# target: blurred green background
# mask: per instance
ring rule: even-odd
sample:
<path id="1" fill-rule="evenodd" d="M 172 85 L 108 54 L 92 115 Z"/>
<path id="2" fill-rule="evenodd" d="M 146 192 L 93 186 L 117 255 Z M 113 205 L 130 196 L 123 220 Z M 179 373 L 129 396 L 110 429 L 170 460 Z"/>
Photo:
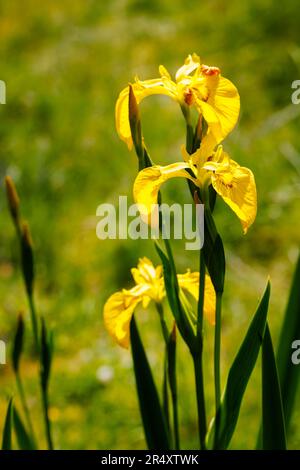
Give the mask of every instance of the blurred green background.
<path id="1" fill-rule="evenodd" d="M 240 124 L 224 144 L 233 159 L 254 170 L 258 192 L 258 217 L 247 236 L 243 236 L 238 220 L 221 200 L 217 205 L 217 223 L 225 242 L 227 265 L 222 344 L 223 382 L 269 275 L 272 281 L 272 297 L 269 317 L 273 336 L 276 344 L 299 244 L 300 146 L 299 140 L 300 106 L 291 105 L 291 82 L 300 78 L 299 7 L 296 1 L 275 2 L 270 0 L 225 1 L 147 0 L 75 1 L 2 0 L 0 6 L 0 37 L 1 77 L 7 84 L 7 104 L 0 106 L 0 174 L 1 178 L 0 209 L 0 338 L 6 341 L 10 352 L 18 311 L 28 312 L 19 269 L 16 239 L 6 206 L 3 179 L 7 173 L 13 177 L 21 197 L 23 214 L 30 222 L 37 260 L 37 306 L 55 331 L 56 351 L 50 388 L 51 416 L 56 447 L 71 449 L 132 449 L 145 447 L 135 390 L 130 353 L 116 346 L 103 328 L 102 307 L 107 297 L 117 289 L 131 285 L 130 268 L 145 254 L 158 263 L 151 241 L 99 241 L 96 236 L 96 208 L 102 202 L 116 202 L 119 194 L 131 196 L 137 165 L 136 158 L 117 137 L 114 126 L 114 106 L 118 93 L 136 74 L 141 78 L 157 77 L 157 66 L 162 62 L 173 74 L 190 52 L 197 52 L 206 64 L 220 66 L 223 75 L 235 82 L 241 96 Z M 155 97 L 142 103 L 143 128 L 147 145 L 154 161 L 164 163 L 178 160 L 184 137 L 184 123 L 178 106 L 166 98 Z M 185 347 L 180 342 L 178 365 L 182 446 L 189 449 L 197 446 L 196 413 L 192 370 Z M 260 418 L 260 368 L 258 363 L 247 390 L 232 448 L 254 448 Z M 138 311 L 139 324 L 159 388 L 161 381 L 163 344 L 155 311 Z M 28 346 L 23 372 L 35 426 L 42 433 L 36 367 Z M 16 393 L 12 371 L 9 365 L 0 367 L 0 400 L 1 430 L 8 396 Z M 206 325 L 206 386 L 209 415 L 213 414 L 212 357 L 212 328 Z M 197 256 L 192 252 L 185 252 L 182 243 L 175 243 L 178 272 L 197 268 Z M 164 199 L 190 201 L 184 181 L 173 181 L 164 187 Z M 289 441 L 289 448 L 300 448 L 299 398 Z M 27 339 L 30 344 L 30 329 L 27 315 Z"/>

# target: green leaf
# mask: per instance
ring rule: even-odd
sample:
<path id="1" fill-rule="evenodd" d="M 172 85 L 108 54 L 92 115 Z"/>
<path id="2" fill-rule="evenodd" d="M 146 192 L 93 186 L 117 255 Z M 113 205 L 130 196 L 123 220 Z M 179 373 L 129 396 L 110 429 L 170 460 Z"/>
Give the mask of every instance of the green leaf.
<path id="1" fill-rule="evenodd" d="M 249 380 L 257 360 L 257 359 L 264 335 L 269 302 L 270 290 L 270 283 L 268 282 L 267 286 L 241 346 L 229 372 L 226 387 L 222 399 L 220 408 L 216 418 L 211 427 L 208 439 L 209 447 L 213 445 L 217 449 L 227 449 L 235 429 L 238 419 L 242 400 Z"/>
<path id="2" fill-rule="evenodd" d="M 222 293 L 224 289 L 225 271 L 225 256 L 223 244 L 222 240 L 220 236 L 217 232 L 215 224 L 209 208 L 205 206 L 204 219 L 204 241 L 203 250 L 205 259 L 205 263 L 207 267 L 211 280 L 215 289 L 216 293 Z"/>
<path id="3" fill-rule="evenodd" d="M 15 430 L 19 448 L 22 450 L 34 450 L 37 448 L 36 447 L 28 433 L 26 429 L 16 408 L 14 406 L 13 413 L 14 428 Z"/>
<path id="4" fill-rule="evenodd" d="M 178 328 L 182 337 L 192 351 L 195 347 L 195 331 L 191 319 L 194 313 L 188 311 L 188 303 L 184 295 L 180 290 L 178 284 L 177 276 L 173 260 L 170 259 L 163 251 L 157 243 L 155 243 L 156 249 L 159 255 L 163 265 L 165 287 L 169 304 Z"/>
<path id="5" fill-rule="evenodd" d="M 170 390 L 172 399 L 173 415 L 174 441 L 176 451 L 180 449 L 179 425 L 178 420 L 178 399 L 177 386 L 176 363 L 176 323 L 174 322 L 173 328 L 169 336 L 169 339 L 167 347 L 168 361 L 168 377 Z"/>
<path id="6" fill-rule="evenodd" d="M 279 377 L 281 387 L 283 407 L 284 411 L 286 430 L 288 432 L 293 409 L 297 392 L 299 381 L 299 371 L 295 365 L 291 362 L 291 346 L 293 341 L 300 338 L 300 256 L 299 256 L 292 283 L 288 302 L 282 327 L 277 354 L 277 361 Z"/>
<path id="7" fill-rule="evenodd" d="M 13 368 L 15 372 L 18 372 L 19 367 L 19 363 L 21 355 L 23 349 L 24 331 L 25 326 L 23 318 L 21 314 L 20 314 L 18 318 L 17 328 L 16 333 L 14 340 L 12 355 L 12 360 Z"/>
<path id="8" fill-rule="evenodd" d="M 3 432 L 2 445 L 2 450 L 11 450 L 12 448 L 12 428 L 13 408 L 13 401 L 12 397 L 9 401 L 7 409 L 6 415 Z"/>
<path id="9" fill-rule="evenodd" d="M 264 450 L 286 450 L 285 424 L 284 419 L 280 387 L 276 363 L 271 336 L 268 324 L 267 323 L 262 346 L 262 410 L 263 414 L 262 425 L 262 446 Z"/>
<path id="10" fill-rule="evenodd" d="M 134 368 L 135 376 L 140 408 L 146 440 L 149 449 L 154 450 L 170 450 L 169 438 L 164 417 L 162 412 L 156 387 L 152 375 L 151 371 L 143 345 L 139 335 L 135 320 L 133 315 L 130 326 L 131 346 Z"/>

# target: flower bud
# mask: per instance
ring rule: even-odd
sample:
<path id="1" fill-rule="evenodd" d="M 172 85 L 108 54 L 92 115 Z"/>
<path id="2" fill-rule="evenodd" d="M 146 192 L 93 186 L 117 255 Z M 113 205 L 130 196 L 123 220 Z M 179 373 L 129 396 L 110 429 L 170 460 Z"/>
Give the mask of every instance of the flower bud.
<path id="1" fill-rule="evenodd" d="M 5 182 L 7 198 L 10 212 L 14 223 L 19 229 L 20 221 L 19 212 L 20 200 L 13 181 L 11 177 L 10 176 L 6 176 L 5 178 Z"/>
<path id="2" fill-rule="evenodd" d="M 138 156 L 140 169 L 144 168 L 144 156 L 143 141 L 142 136 L 140 114 L 138 104 L 131 84 L 129 84 L 129 101 L 128 103 L 129 107 L 128 112 L 129 110 L 129 120 L 132 138 L 137 156 Z"/>

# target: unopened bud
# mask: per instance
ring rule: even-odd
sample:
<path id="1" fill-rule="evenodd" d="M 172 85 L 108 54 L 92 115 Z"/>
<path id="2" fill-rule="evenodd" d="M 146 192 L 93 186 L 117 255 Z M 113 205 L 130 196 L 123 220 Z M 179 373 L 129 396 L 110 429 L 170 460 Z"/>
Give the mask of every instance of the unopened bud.
<path id="1" fill-rule="evenodd" d="M 20 201 L 16 188 L 12 179 L 10 176 L 6 176 L 5 179 L 6 192 L 7 196 L 8 203 L 12 218 L 17 227 L 18 225 L 19 227 L 19 211 Z"/>
<path id="2" fill-rule="evenodd" d="M 139 107 L 133 90 L 132 84 L 129 84 L 129 118 L 130 122 L 136 123 L 141 120 L 140 119 Z"/>
<path id="3" fill-rule="evenodd" d="M 139 160 L 139 169 L 144 168 L 144 152 L 141 125 L 140 115 L 139 108 L 134 92 L 133 88 L 131 84 L 129 84 L 129 100 L 128 104 L 129 120 L 132 138 L 134 144 L 135 150 Z"/>

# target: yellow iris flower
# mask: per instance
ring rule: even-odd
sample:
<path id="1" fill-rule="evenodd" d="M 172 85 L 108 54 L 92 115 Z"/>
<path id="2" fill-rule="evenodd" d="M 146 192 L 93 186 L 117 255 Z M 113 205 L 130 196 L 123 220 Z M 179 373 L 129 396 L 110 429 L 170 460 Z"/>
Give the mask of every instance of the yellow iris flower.
<path id="1" fill-rule="evenodd" d="M 157 204 L 157 198 L 160 187 L 166 181 L 172 178 L 179 177 L 186 178 L 194 182 L 195 185 L 200 188 L 211 184 L 216 191 L 236 214 L 240 220 L 245 234 L 249 227 L 255 220 L 257 209 L 257 198 L 255 181 L 254 176 L 250 169 L 241 166 L 231 159 L 223 150 L 222 146 L 219 146 L 215 152 L 211 152 L 210 145 L 201 146 L 194 154 L 189 155 L 183 147 L 182 150 L 183 156 L 185 161 L 164 166 L 160 166 L 156 165 L 140 171 L 136 178 L 133 190 L 134 198 L 140 209 L 142 216 L 146 221 L 150 222 L 150 217 L 155 204 Z"/>
<path id="2" fill-rule="evenodd" d="M 134 287 L 128 290 L 124 289 L 111 295 L 105 304 L 104 309 L 104 322 L 107 329 L 110 334 L 119 345 L 125 348 L 129 348 L 130 338 L 130 322 L 135 309 L 140 302 L 145 309 L 151 300 L 157 303 L 161 303 L 166 295 L 165 290 L 162 272 L 162 266 L 154 267 L 152 263 L 147 257 L 140 259 L 137 268 L 133 268 L 131 272 L 136 284 Z M 179 286 L 198 300 L 199 282 L 199 273 L 187 271 L 185 274 L 178 274 L 178 280 Z M 215 292 L 210 278 L 207 274 L 205 277 L 205 292 L 204 313 L 210 322 L 214 325 L 215 309 Z"/>
<path id="3" fill-rule="evenodd" d="M 175 76 L 175 81 L 172 80 L 168 71 L 162 66 L 159 67 L 160 78 L 142 81 L 137 78 L 132 85 L 133 91 L 137 101 L 139 103 L 147 96 L 158 94 L 169 96 L 180 104 L 182 108 L 191 106 L 195 107 L 205 120 L 208 126 L 208 136 L 210 132 L 218 145 L 231 131 L 234 127 L 238 118 L 240 107 L 240 100 L 238 92 L 235 86 L 227 79 L 222 76 L 219 68 L 201 64 L 200 59 L 195 53 L 187 57 L 183 66 L 179 68 Z M 129 87 L 125 87 L 120 94 L 116 103 L 115 118 L 117 131 L 120 137 L 127 145 L 130 150 L 132 147 L 132 140 L 129 119 L 128 107 Z"/>

